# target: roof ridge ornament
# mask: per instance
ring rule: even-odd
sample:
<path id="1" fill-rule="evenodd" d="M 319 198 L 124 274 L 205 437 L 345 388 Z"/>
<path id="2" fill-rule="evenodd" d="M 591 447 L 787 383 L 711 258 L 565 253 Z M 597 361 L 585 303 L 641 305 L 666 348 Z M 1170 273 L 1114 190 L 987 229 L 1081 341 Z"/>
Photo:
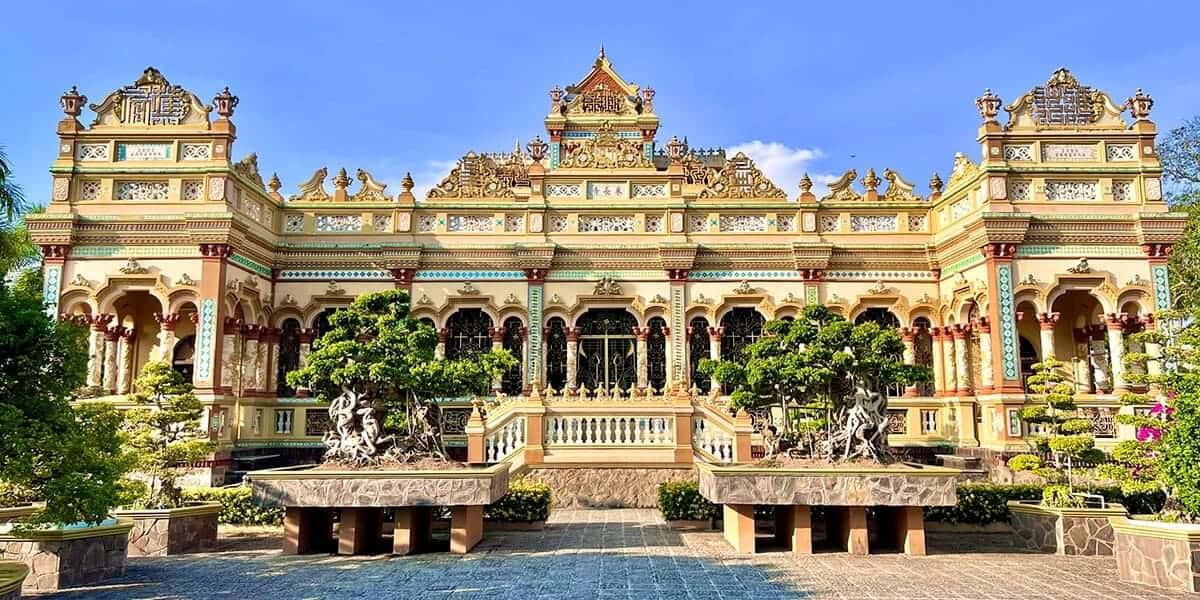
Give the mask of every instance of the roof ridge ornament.
<path id="1" fill-rule="evenodd" d="M 498 162 L 495 156 L 474 153 L 470 151 L 458 161 L 447 176 L 435 187 L 428 192 L 427 198 L 512 198 L 516 196 L 511 188 L 515 185 L 528 185 L 528 172 L 521 156 Z"/>
<path id="2" fill-rule="evenodd" d="M 753 160 L 742 152 L 738 152 L 734 157 L 727 159 L 725 164 L 720 170 L 712 169 L 715 175 L 700 194 L 701 198 L 787 198 L 787 194 L 761 172 Z"/>
<path id="3" fill-rule="evenodd" d="M 830 201 L 840 202 L 845 201 L 857 201 L 862 199 L 861 195 L 853 189 L 853 184 L 858 175 L 856 169 L 851 168 L 836 180 L 828 184 L 828 191 L 826 195 L 821 198 L 821 202 Z"/>
<path id="4" fill-rule="evenodd" d="M 1118 107 L 1106 93 L 1081 83 L 1066 67 L 1056 69 L 1044 85 L 1036 86 L 1005 108 L 1010 117 L 1004 129 L 1124 129 L 1127 125 L 1122 117 L 1123 107 Z"/>
<path id="5" fill-rule="evenodd" d="M 880 198 L 886 201 L 921 201 L 924 199 L 914 193 L 915 186 L 911 183 L 905 180 L 894 170 L 887 168 L 884 172 L 884 179 L 888 182 L 888 186 Z"/>
<path id="6" fill-rule="evenodd" d="M 172 85 L 155 67 L 148 67 L 134 83 L 109 93 L 100 103 L 88 105 L 97 115 L 91 126 L 141 126 L 145 127 L 164 126 L 201 125 L 207 130 L 210 125 L 208 116 L 212 108 L 204 105 L 195 94 L 177 85 Z M 232 106 L 228 110 L 232 115 Z"/>
<path id="7" fill-rule="evenodd" d="M 385 202 L 390 200 L 385 191 L 387 184 L 380 183 L 368 172 L 360 168 L 356 172 L 356 177 L 360 182 L 360 189 L 350 199 L 354 201 L 375 202 Z"/>
<path id="8" fill-rule="evenodd" d="M 306 181 L 298 185 L 299 193 L 288 198 L 288 202 L 307 201 L 328 201 L 331 197 L 324 187 L 324 182 L 328 173 L 327 168 L 321 167 L 315 171 L 313 175 Z"/>

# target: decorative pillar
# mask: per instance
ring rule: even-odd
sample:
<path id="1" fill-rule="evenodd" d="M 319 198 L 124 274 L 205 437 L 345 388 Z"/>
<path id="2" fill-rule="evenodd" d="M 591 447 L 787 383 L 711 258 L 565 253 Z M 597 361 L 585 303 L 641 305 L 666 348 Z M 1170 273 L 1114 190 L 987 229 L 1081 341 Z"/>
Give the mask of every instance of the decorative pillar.
<path id="1" fill-rule="evenodd" d="M 902 327 L 900 330 L 904 346 L 903 355 L 904 365 L 915 365 L 915 336 L 918 328 L 913 327 Z M 906 397 L 916 397 L 918 394 L 917 386 L 914 382 L 906 387 L 903 395 Z"/>
<path id="2" fill-rule="evenodd" d="M 934 396 L 939 397 L 943 396 L 946 388 L 946 377 L 944 359 L 943 339 L 941 327 L 932 327 L 930 331 L 932 346 L 931 352 L 933 361 L 934 381 Z"/>
<path id="3" fill-rule="evenodd" d="M 176 326 L 181 315 L 178 313 L 155 313 L 154 316 L 160 327 L 158 339 L 158 359 L 169 364 L 173 363 L 173 349 L 176 342 L 175 331 Z"/>
<path id="4" fill-rule="evenodd" d="M 686 306 L 686 287 L 689 271 L 685 269 L 668 269 L 667 274 L 670 284 L 669 299 L 670 303 L 669 330 L 676 332 L 684 333 L 687 329 L 685 310 Z M 686 384 L 689 378 L 689 362 L 687 356 L 687 335 L 677 335 L 668 338 L 668 347 L 670 354 L 669 366 L 667 376 L 669 388 L 677 383 Z"/>
<path id="5" fill-rule="evenodd" d="M 416 270 L 408 268 L 394 268 L 390 270 L 392 276 L 395 289 L 401 289 L 409 292 L 411 300 L 411 288 Z"/>
<path id="6" fill-rule="evenodd" d="M 446 356 L 446 347 L 449 336 L 449 331 L 447 327 L 438 328 L 438 342 L 435 351 L 435 358 L 439 360 L 444 360 Z"/>
<path id="7" fill-rule="evenodd" d="M 1126 313 L 1109 313 L 1106 320 L 1107 335 L 1111 368 L 1113 391 L 1118 394 L 1129 391 L 1129 387 L 1124 377 L 1125 369 L 1123 362 L 1125 350 L 1124 330 L 1126 319 Z"/>
<path id="8" fill-rule="evenodd" d="M 721 345 L 722 339 L 725 329 L 724 327 L 710 326 L 709 325 L 708 330 L 710 342 L 710 359 L 715 360 L 721 360 Z"/>
<path id="9" fill-rule="evenodd" d="M 566 327 L 567 351 L 567 362 L 566 366 L 567 388 L 572 391 L 578 389 L 578 383 L 576 378 L 577 372 L 577 364 L 578 342 L 581 331 L 579 327 Z"/>
<path id="10" fill-rule="evenodd" d="M 547 274 L 547 269 L 536 268 L 524 269 L 527 288 L 528 327 L 526 332 L 525 375 L 523 379 L 526 388 L 541 388 L 545 379 L 543 362 L 544 319 L 543 315 L 544 303 L 544 284 Z"/>
<path id="11" fill-rule="evenodd" d="M 234 352 L 237 345 L 237 336 L 242 324 L 241 320 L 231 317 L 227 317 L 224 321 L 223 334 L 221 339 L 220 386 L 225 393 L 230 393 L 234 384 L 234 370 L 236 366 L 234 362 Z"/>
<path id="12" fill-rule="evenodd" d="M 98 314 L 87 317 L 91 328 L 88 341 L 89 355 L 88 369 L 86 383 L 90 387 L 103 386 L 103 370 L 105 359 L 105 340 L 108 324 L 113 318 L 113 314 Z"/>
<path id="13" fill-rule="evenodd" d="M 1017 245 L 1008 243 L 991 243 L 981 249 L 985 259 L 989 288 L 994 293 L 995 302 L 989 302 L 989 312 L 987 316 L 992 323 L 991 342 L 993 357 L 994 388 L 1001 393 L 1023 394 L 1019 360 L 1019 340 L 1017 332 L 1013 290 L 1015 282 L 1012 264 Z"/>
<path id="14" fill-rule="evenodd" d="M 70 249 L 70 245 L 42 245 L 41 249 L 43 258 L 43 302 L 47 315 L 53 317 L 58 315 L 59 301 L 61 293 L 61 287 L 66 258 Z M 66 179 L 55 181 L 65 183 Z"/>
<path id="15" fill-rule="evenodd" d="M 207 244 L 199 244 L 202 257 L 196 336 L 196 346 L 194 378 L 197 392 L 213 394 L 220 392 L 226 377 L 224 365 L 227 353 L 224 347 L 228 336 L 222 335 L 226 316 L 223 299 L 225 293 L 227 264 L 234 250 L 226 244 Z"/>
<path id="16" fill-rule="evenodd" d="M 978 335 L 979 342 L 981 370 L 980 374 L 981 378 L 977 392 L 991 392 L 994 388 L 994 381 L 993 360 L 991 344 L 991 321 L 986 317 L 980 317 L 975 324 L 975 330 Z"/>
<path id="17" fill-rule="evenodd" d="M 257 391 L 256 383 L 257 377 L 259 337 L 261 327 L 256 324 L 247 324 L 242 329 L 244 342 L 242 355 L 235 358 L 240 365 L 242 377 L 239 387 L 239 394 L 245 396 L 248 392 L 252 393 Z"/>
<path id="18" fill-rule="evenodd" d="M 490 328 L 491 346 L 492 351 L 498 351 L 503 349 L 503 345 L 505 334 L 505 328 L 501 326 Z M 502 379 L 503 375 L 498 375 L 493 379 L 492 386 L 492 391 L 493 395 L 499 395 L 502 390 Z"/>
<path id="19" fill-rule="evenodd" d="M 117 394 L 129 394 L 132 388 L 133 370 L 134 366 L 133 345 L 135 338 L 135 329 L 122 327 L 119 331 L 118 346 L 118 355 Z"/>
<path id="20" fill-rule="evenodd" d="M 636 362 L 637 384 L 638 390 L 645 390 L 648 386 L 648 359 L 647 355 L 648 347 L 648 343 L 649 327 L 643 327 L 635 326 L 632 330 L 636 340 Z"/>
<path id="21" fill-rule="evenodd" d="M 111 394 L 115 393 L 117 389 L 118 367 L 118 339 L 122 328 L 118 326 L 108 328 L 105 332 L 103 382 L 103 388 L 107 394 Z"/>
<path id="22" fill-rule="evenodd" d="M 957 395 L 958 385 L 958 374 L 954 333 L 954 327 L 950 326 L 944 326 L 942 338 L 944 378 L 945 383 L 944 394 L 948 396 L 952 396 Z"/>
<path id="23" fill-rule="evenodd" d="M 1054 328 L 1060 317 L 1060 313 L 1056 312 L 1048 313 L 1044 312 L 1037 315 L 1037 319 L 1039 326 L 1040 341 L 1042 348 L 1042 361 L 1056 358 L 1054 332 Z"/>
<path id="24" fill-rule="evenodd" d="M 1143 244 L 1142 249 L 1148 258 L 1154 287 L 1155 311 L 1171 310 L 1173 304 L 1170 287 L 1168 262 L 1173 246 L 1169 244 L 1156 243 L 1158 244 Z"/>
<path id="25" fill-rule="evenodd" d="M 956 324 L 952 331 L 954 342 L 954 357 L 956 376 L 956 396 L 972 396 L 971 381 L 971 374 L 968 351 L 968 336 L 971 331 L 969 325 Z"/>
<path id="26" fill-rule="evenodd" d="M 274 395 L 279 383 L 278 378 L 278 363 L 280 348 L 280 342 L 281 328 L 268 328 L 268 348 L 269 354 L 267 360 L 265 369 L 266 381 L 263 389 L 268 392 L 268 395 Z"/>
<path id="27" fill-rule="evenodd" d="M 259 332 L 259 342 L 257 346 L 257 352 L 254 358 L 256 363 L 255 370 L 254 389 L 263 394 L 267 392 L 267 383 L 269 379 L 268 368 L 271 344 L 271 328 L 268 326 L 261 326 Z"/>

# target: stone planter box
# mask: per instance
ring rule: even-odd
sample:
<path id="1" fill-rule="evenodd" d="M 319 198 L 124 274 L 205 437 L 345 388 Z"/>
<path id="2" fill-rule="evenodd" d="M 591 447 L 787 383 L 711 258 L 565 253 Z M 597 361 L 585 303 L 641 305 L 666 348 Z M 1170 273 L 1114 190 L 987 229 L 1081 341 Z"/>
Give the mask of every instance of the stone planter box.
<path id="1" fill-rule="evenodd" d="M 1200 591 L 1200 525 L 1166 523 L 1140 518 L 1131 519 L 1123 516 L 1110 518 L 1110 523 L 1115 536 L 1115 551 L 1118 575 L 1121 581 L 1195 593 Z"/>
<path id="2" fill-rule="evenodd" d="M 222 507 L 219 502 L 194 503 L 184 507 L 170 509 L 142 510 L 131 509 L 114 511 L 114 516 L 132 521 L 133 526 L 129 534 L 128 552 L 130 556 L 160 556 L 201 552 L 215 546 L 218 528 L 218 517 Z"/>
<path id="3" fill-rule="evenodd" d="M 35 531 L 25 535 L 15 535 L 10 532 L 0 534 L 0 559 L 21 561 L 30 568 L 30 575 L 25 579 L 22 589 L 24 593 L 38 593 L 91 584 L 122 575 L 125 571 L 129 533 L 134 525 L 128 520 L 110 519 L 101 525 L 86 527 L 65 527 Z"/>
<path id="4" fill-rule="evenodd" d="M 37 510 L 45 505 L 41 503 L 27 503 L 18 506 L 4 507 L 0 508 L 0 524 L 7 524 L 32 514 Z"/>
<path id="5" fill-rule="evenodd" d="M 21 596 L 22 585 L 29 572 L 29 567 L 22 562 L 10 561 L 0 561 L 0 600 L 18 600 Z"/>
<path id="6" fill-rule="evenodd" d="M 1018 546 L 1026 549 L 1063 555 L 1108 556 L 1113 554 L 1114 537 L 1109 517 L 1125 517 L 1126 509 L 1118 504 L 1111 504 L 1104 508 L 1059 508 L 1042 506 L 1038 501 L 1009 501 L 1007 505 L 1011 516 L 1010 522 Z"/>
<path id="7" fill-rule="evenodd" d="M 875 467 L 783 468 L 698 464 L 700 494 L 711 502 L 723 505 L 725 538 L 740 552 L 755 552 L 754 505 L 790 506 L 791 510 L 776 509 L 776 538 L 792 547 L 794 555 L 812 554 L 812 507 L 825 507 L 830 516 L 828 529 L 835 540 L 853 554 L 868 554 L 867 507 L 875 507 L 885 519 L 898 548 L 911 555 L 924 555 L 925 547 L 923 506 L 950 506 L 956 503 L 956 481 L 960 471 L 951 468 L 909 464 L 902 467 Z"/>
<path id="8" fill-rule="evenodd" d="M 328 550 L 334 508 L 340 515 L 336 550 L 340 554 L 358 554 L 367 552 L 377 545 L 381 534 L 383 509 L 394 509 L 396 517 L 392 551 L 397 554 L 408 554 L 426 547 L 430 541 L 431 507 L 451 508 L 450 551 L 465 554 L 482 539 L 484 507 L 504 496 L 508 490 L 509 464 L 503 463 L 488 467 L 445 470 L 349 470 L 317 469 L 307 466 L 250 472 L 246 476 L 257 499 L 279 504 L 285 507 L 284 553 L 301 553 Z"/>

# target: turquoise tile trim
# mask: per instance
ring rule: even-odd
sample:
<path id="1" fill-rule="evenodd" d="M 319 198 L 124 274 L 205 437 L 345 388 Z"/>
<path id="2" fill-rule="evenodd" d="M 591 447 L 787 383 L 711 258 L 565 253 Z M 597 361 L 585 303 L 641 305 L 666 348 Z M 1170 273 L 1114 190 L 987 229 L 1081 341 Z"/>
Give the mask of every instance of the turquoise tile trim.
<path id="1" fill-rule="evenodd" d="M 420 270 L 414 275 L 414 280 L 421 281 L 472 281 L 495 280 L 511 280 L 516 279 L 525 280 L 524 272 L 518 271 L 452 270 Z"/>
<path id="2" fill-rule="evenodd" d="M 246 268 L 264 277 L 269 279 L 272 273 L 270 268 L 247 257 L 237 253 L 230 256 L 230 261 Z"/>
<path id="3" fill-rule="evenodd" d="M 61 266 L 54 265 L 46 267 L 44 275 L 43 300 L 47 315 L 52 318 L 56 318 L 58 314 L 59 298 L 60 294 L 62 270 Z"/>
<path id="4" fill-rule="evenodd" d="M 560 162 L 561 148 L 561 142 L 554 141 L 549 143 L 549 150 L 550 168 L 554 169 L 558 168 Z"/>
<path id="5" fill-rule="evenodd" d="M 529 385 L 541 384 L 543 380 L 540 367 L 542 363 L 542 338 L 543 330 L 541 324 L 543 320 L 543 285 L 534 283 L 530 283 L 527 290 L 529 327 L 528 332 L 528 346 L 526 372 L 528 381 L 524 382 Z"/>
<path id="6" fill-rule="evenodd" d="M 1152 268 L 1152 273 L 1154 281 L 1154 289 L 1156 310 L 1162 311 L 1171 309 L 1172 305 L 1172 301 L 1169 277 L 1169 270 L 1167 265 L 1157 265 Z"/>
<path id="7" fill-rule="evenodd" d="M 695 271 L 688 274 L 688 280 L 699 281 L 742 280 L 782 279 L 795 280 L 802 279 L 797 271 Z"/>
<path id="8" fill-rule="evenodd" d="M 547 279 L 555 281 L 587 281 L 598 280 L 604 277 L 611 277 L 615 279 L 639 279 L 666 280 L 666 272 L 659 270 L 600 271 L 586 270 L 556 270 L 549 273 Z"/>
<path id="9" fill-rule="evenodd" d="M 645 159 L 648 161 L 653 161 L 654 157 L 654 144 L 652 141 L 643 142 L 643 148 Z"/>
<path id="10" fill-rule="evenodd" d="M 184 246 L 135 246 L 109 245 L 107 246 L 92 246 L 72 247 L 68 257 L 73 258 L 155 257 L 200 257 L 199 247 L 194 245 Z"/>
<path id="11" fill-rule="evenodd" d="M 689 375 L 686 371 L 686 363 L 685 350 L 688 336 L 686 332 L 684 288 L 683 284 L 671 284 L 671 351 L 672 355 L 670 380 L 672 384 L 686 381 Z"/>
<path id="12" fill-rule="evenodd" d="M 202 381 L 210 381 L 213 363 L 213 350 L 215 342 L 216 328 L 216 303 L 214 299 L 209 298 L 202 301 L 199 312 L 199 341 L 195 364 L 197 380 Z"/>
<path id="13" fill-rule="evenodd" d="M 1018 359 L 1018 346 L 1013 298 L 1013 285 L 1011 265 L 1007 264 L 1000 264 L 996 266 L 998 287 L 997 293 L 999 301 L 1000 337 L 1004 380 L 1019 380 Z"/>
<path id="14" fill-rule="evenodd" d="M 390 272 L 383 270 L 284 270 L 279 272 L 278 280 L 321 280 L 325 281 L 386 280 L 392 280 Z"/>
<path id="15" fill-rule="evenodd" d="M 959 260 L 952 263 L 943 269 L 942 276 L 952 275 L 983 262 L 984 258 L 981 253 L 977 252 L 972 255 Z"/>
<path id="16" fill-rule="evenodd" d="M 875 281 L 879 280 L 892 281 L 910 280 L 927 281 L 934 281 L 933 272 L 925 271 L 826 271 L 825 278 L 831 280 L 840 280 Z"/>
<path id="17" fill-rule="evenodd" d="M 563 132 L 562 137 L 566 139 L 588 139 L 594 136 L 591 131 L 572 130 Z"/>
<path id="18" fill-rule="evenodd" d="M 1072 245 L 1022 245 L 1017 248 L 1015 256 L 1020 258 L 1027 257 L 1046 257 L 1050 256 L 1076 258 L 1083 256 L 1092 257 L 1111 257 L 1142 256 L 1143 254 L 1140 248 L 1136 246 L 1118 246 L 1114 245 L 1104 246 Z"/>
<path id="19" fill-rule="evenodd" d="M 122 161 L 127 160 L 127 144 L 119 143 L 116 148 L 116 161 Z M 158 146 L 163 148 L 165 160 L 170 160 L 172 157 L 172 148 L 171 144 L 152 144 Z M 150 144 L 143 144 L 146 145 L 152 145 Z"/>

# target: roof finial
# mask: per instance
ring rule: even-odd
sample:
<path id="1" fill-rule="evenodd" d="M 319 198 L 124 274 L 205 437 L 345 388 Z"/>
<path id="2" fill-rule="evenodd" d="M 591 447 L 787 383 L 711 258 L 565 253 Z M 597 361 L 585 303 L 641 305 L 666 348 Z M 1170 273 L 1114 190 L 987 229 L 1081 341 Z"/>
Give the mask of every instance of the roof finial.
<path id="1" fill-rule="evenodd" d="M 599 56 L 600 59 L 605 59 L 606 57 L 605 49 L 603 45 L 603 43 L 600 47 Z"/>

